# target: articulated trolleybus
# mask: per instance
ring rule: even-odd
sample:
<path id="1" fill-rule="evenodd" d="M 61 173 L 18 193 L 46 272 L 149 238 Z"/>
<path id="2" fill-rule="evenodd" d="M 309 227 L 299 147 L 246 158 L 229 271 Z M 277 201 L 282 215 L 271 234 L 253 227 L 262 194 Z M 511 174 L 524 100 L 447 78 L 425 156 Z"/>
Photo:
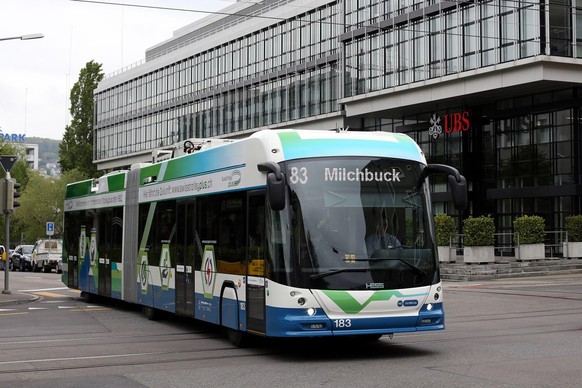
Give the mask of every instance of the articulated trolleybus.
<path id="1" fill-rule="evenodd" d="M 404 332 L 444 329 L 443 292 L 440 279 L 427 177 L 436 172 L 447 177 L 455 206 L 462 209 L 467 202 L 466 180 L 456 169 L 442 165 L 428 165 L 420 148 L 410 137 L 397 133 L 299 130 L 264 130 L 240 140 L 189 140 L 164 161 L 134 165 L 130 170 L 110 173 L 100 178 L 69 184 L 66 191 L 63 272 L 63 283 L 80 291 L 87 300 L 98 295 L 141 305 L 150 319 L 161 310 L 224 326 L 232 343 L 239 344 L 250 334 L 272 337 L 362 336 L 372 338 Z"/>

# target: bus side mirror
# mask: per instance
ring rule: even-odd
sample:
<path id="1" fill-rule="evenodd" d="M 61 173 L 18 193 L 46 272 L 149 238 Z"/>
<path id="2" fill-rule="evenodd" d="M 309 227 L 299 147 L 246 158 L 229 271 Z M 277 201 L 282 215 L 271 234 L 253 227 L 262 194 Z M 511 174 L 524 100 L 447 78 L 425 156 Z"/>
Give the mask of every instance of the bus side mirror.
<path id="1" fill-rule="evenodd" d="M 453 199 L 453 204 L 457 210 L 462 210 L 466 208 L 468 203 L 466 178 L 462 175 L 460 175 L 460 179 L 461 180 L 457 181 L 456 177 L 452 175 L 448 175 L 448 181 L 451 192 Z"/>
<path id="2" fill-rule="evenodd" d="M 447 174 L 448 183 L 450 188 L 453 199 L 453 203 L 456 209 L 461 210 L 465 209 L 468 203 L 467 186 L 466 178 L 460 174 L 458 170 L 451 166 L 439 164 L 430 164 L 423 169 L 419 178 L 417 190 L 419 189 L 429 175 L 436 173 L 442 173 Z"/>
<path id="3" fill-rule="evenodd" d="M 269 201 L 271 209 L 274 211 L 279 211 L 284 209 L 285 205 L 285 194 L 286 188 L 285 181 L 282 174 L 281 179 L 278 179 L 275 173 L 272 172 L 267 174 L 267 197 Z"/>
<path id="4" fill-rule="evenodd" d="M 284 209 L 285 205 L 286 184 L 285 183 L 284 174 L 282 173 L 279 165 L 273 162 L 265 162 L 257 165 L 258 171 L 267 173 L 267 197 L 269 201 L 271 209 L 274 211 L 279 211 Z"/>

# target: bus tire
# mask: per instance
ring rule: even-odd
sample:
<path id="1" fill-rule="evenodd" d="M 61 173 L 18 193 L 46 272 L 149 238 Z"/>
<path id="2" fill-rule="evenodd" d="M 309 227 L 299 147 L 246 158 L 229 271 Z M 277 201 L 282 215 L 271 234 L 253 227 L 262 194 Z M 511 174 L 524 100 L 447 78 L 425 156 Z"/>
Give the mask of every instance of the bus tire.
<path id="1" fill-rule="evenodd" d="M 156 309 L 152 307 L 148 306 L 143 306 L 142 310 L 144 314 L 149 320 L 154 321 L 158 319 L 159 318 L 159 314 L 158 314 Z"/>
<path id="2" fill-rule="evenodd" d="M 246 347 L 248 343 L 248 334 L 243 332 L 242 331 L 229 328 L 226 329 L 227 333 L 227 337 L 231 344 L 239 348 Z"/>
<path id="3" fill-rule="evenodd" d="M 81 293 L 81 297 L 85 303 L 91 303 L 95 300 L 94 299 L 93 295 L 87 292 L 82 291 Z"/>

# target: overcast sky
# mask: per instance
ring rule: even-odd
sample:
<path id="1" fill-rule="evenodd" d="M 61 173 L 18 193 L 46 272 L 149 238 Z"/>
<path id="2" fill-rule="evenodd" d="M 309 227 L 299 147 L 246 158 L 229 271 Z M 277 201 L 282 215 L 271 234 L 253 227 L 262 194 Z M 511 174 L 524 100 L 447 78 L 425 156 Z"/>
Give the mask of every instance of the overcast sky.
<path id="1" fill-rule="evenodd" d="M 24 134 L 28 137 L 41 137 L 61 140 L 65 127 L 70 121 L 69 110 L 69 95 L 71 87 L 78 79 L 80 70 L 91 60 L 102 64 L 103 72 L 108 74 L 145 59 L 145 50 L 171 37 L 173 32 L 206 15 L 198 13 L 103 5 L 65 0 L 0 0 L 0 39 L 36 33 L 43 33 L 45 38 L 33 40 L 0 40 L 0 129 L 3 134 Z M 216 11 L 233 4 L 236 0 L 103 0 L 112 3 L 135 4 L 196 10 Z"/>

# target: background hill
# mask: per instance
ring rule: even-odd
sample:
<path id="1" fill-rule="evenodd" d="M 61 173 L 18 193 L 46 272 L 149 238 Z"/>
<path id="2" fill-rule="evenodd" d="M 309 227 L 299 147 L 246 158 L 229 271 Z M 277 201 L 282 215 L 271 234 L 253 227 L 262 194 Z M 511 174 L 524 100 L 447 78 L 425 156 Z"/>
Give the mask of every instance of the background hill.
<path id="1" fill-rule="evenodd" d="M 26 137 L 26 144 L 38 144 L 39 148 L 39 170 L 49 176 L 58 175 L 60 174 L 60 169 L 58 165 L 60 140 L 46 138 L 32 137 Z"/>

